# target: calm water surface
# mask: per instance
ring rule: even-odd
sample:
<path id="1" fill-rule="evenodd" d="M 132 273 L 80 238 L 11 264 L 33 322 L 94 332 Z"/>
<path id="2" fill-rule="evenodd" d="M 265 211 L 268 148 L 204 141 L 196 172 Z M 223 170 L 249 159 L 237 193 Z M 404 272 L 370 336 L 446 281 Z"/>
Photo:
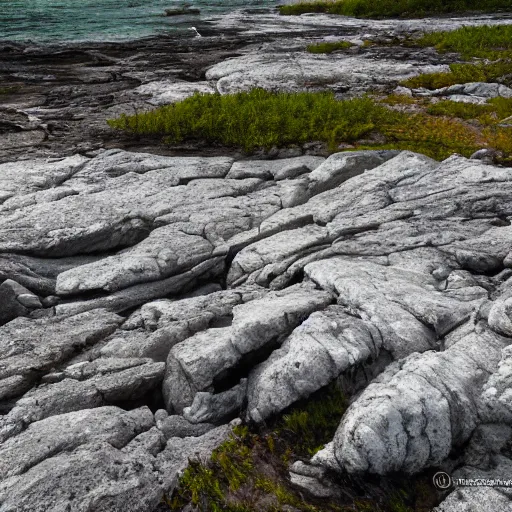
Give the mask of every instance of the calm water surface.
<path id="1" fill-rule="evenodd" d="M 201 17 L 230 11 L 241 8 L 267 7 L 278 4 L 278 0 L 192 0 L 185 2 L 178 0 L 0 0 L 0 40 L 36 41 L 111 40 L 134 39 L 146 36 L 179 29 L 192 25 Z M 201 10 L 201 15 L 169 17 L 163 15 L 165 9 L 180 7 L 185 3 Z"/>

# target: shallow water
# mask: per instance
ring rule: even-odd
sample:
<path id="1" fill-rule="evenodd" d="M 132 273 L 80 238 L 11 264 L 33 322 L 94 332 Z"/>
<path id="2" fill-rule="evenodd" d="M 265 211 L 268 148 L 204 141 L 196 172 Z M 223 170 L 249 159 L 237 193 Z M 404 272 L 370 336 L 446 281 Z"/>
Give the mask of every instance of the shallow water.
<path id="1" fill-rule="evenodd" d="M 184 2 L 180 0 L 0 0 L 0 40 L 37 41 L 117 40 L 132 39 L 182 29 L 192 25 L 205 16 L 231 11 L 238 8 L 268 7 L 280 3 L 276 0 L 190 0 L 186 3 L 201 10 L 201 15 L 174 16 L 170 17 L 164 16 L 165 9 L 183 6 Z"/>

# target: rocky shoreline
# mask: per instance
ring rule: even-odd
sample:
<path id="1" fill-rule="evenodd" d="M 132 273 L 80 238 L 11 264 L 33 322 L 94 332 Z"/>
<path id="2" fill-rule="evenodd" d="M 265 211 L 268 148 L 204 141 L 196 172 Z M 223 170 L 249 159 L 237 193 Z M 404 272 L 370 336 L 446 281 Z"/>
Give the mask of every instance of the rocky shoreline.
<path id="1" fill-rule="evenodd" d="M 284 91 L 330 89 L 341 97 L 377 90 L 392 91 L 400 80 L 428 70 L 443 70 L 455 56 L 396 45 L 395 36 L 421 29 L 417 21 L 395 24 L 322 16 L 280 20 L 271 14 L 257 18 L 237 14 L 197 27 L 203 38 L 154 38 L 135 42 L 44 47 L 1 43 L 0 53 L 0 122 L 0 511 L 155 511 L 175 490 L 190 460 L 206 460 L 241 423 L 261 428 L 297 404 L 322 395 L 335 382 L 351 401 L 332 440 L 309 460 L 290 460 L 288 483 L 304 495 L 344 504 L 346 478 L 404 477 L 443 470 L 454 478 L 508 479 L 512 473 L 511 314 L 512 258 L 511 254 L 512 176 L 508 168 L 455 155 L 441 163 L 410 151 L 359 151 L 329 155 L 313 144 L 247 157 L 238 150 L 193 143 L 183 147 L 162 147 L 157 141 L 129 139 L 107 127 L 105 119 L 167 103 L 199 91 L 228 93 L 260 87 Z M 504 486 L 435 489 L 437 512 L 510 511 L 512 494 Z M 316 56 L 304 52 L 305 43 L 342 36 L 357 43 L 348 53 Z M 512 18 L 482 16 L 434 21 L 431 29 L 494 22 L 511 23 Z M 279 510 L 304 510 L 284 504 Z"/>

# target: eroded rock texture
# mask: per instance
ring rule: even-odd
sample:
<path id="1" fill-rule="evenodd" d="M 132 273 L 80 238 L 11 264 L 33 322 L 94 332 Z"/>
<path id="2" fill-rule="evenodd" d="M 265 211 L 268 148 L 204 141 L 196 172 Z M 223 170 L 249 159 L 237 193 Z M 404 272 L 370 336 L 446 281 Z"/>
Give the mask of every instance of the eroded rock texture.
<path id="1" fill-rule="evenodd" d="M 455 156 L 441 163 L 410 152 L 366 151 L 334 155 L 326 159 L 308 156 L 266 161 L 234 160 L 230 158 L 169 157 L 109 150 L 92 157 L 77 156 L 54 162 L 32 160 L 3 164 L 0 232 L 0 510 L 122 510 L 153 511 L 164 493 L 171 493 L 190 456 L 206 456 L 228 436 L 234 417 L 262 423 L 337 380 L 354 396 L 332 442 L 310 461 L 292 466 L 292 482 L 318 496 L 337 497 L 335 473 L 415 473 L 445 464 L 449 455 L 458 454 L 450 469 L 461 475 L 491 474 L 512 464 L 504 451 L 512 430 L 511 359 L 512 175 L 509 170 Z M 453 493 L 439 510 L 468 510 L 481 500 L 509 508 L 509 496 L 499 489 Z"/>

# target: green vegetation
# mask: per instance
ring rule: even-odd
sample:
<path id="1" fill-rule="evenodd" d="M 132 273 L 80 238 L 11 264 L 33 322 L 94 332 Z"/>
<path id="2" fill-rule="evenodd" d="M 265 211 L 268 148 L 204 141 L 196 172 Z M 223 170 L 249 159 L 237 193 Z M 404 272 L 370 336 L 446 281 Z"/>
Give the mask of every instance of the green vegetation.
<path id="1" fill-rule="evenodd" d="M 467 120 L 473 119 L 478 120 L 483 124 L 493 124 L 512 115 L 512 99 L 502 98 L 496 98 L 483 105 L 450 101 L 446 100 L 431 104 L 427 107 L 426 111 L 429 115 L 452 117 Z"/>
<path id="2" fill-rule="evenodd" d="M 147 135 L 162 137 L 166 143 L 173 144 L 191 140 L 205 141 L 209 143 L 240 147 L 249 152 L 259 148 L 281 147 L 292 144 L 300 144 L 311 141 L 323 141 L 333 153 L 341 143 L 350 143 L 360 147 L 407 149 L 424 153 L 434 158 L 443 159 L 456 152 L 468 156 L 484 143 L 475 129 L 456 119 L 445 119 L 421 113 L 410 113 L 393 110 L 368 97 L 339 101 L 330 93 L 272 93 L 262 90 L 254 90 L 249 93 L 222 96 L 218 95 L 196 95 L 179 103 L 159 108 L 149 112 L 108 121 L 109 125 L 135 136 Z"/>
<path id="3" fill-rule="evenodd" d="M 192 462 L 182 476 L 178 489 L 174 496 L 165 500 L 170 510 L 180 510 L 187 503 L 191 503 L 201 511 L 222 512 L 278 512 L 284 504 L 305 512 L 316 512 L 322 510 L 334 512 L 344 510 L 333 504 L 326 503 L 324 508 L 320 509 L 304 500 L 288 483 L 286 476 L 290 460 L 304 453 L 313 453 L 313 447 L 331 440 L 346 408 L 346 401 L 342 392 L 335 386 L 331 386 L 303 408 L 297 406 L 271 431 L 258 434 L 250 432 L 246 426 L 235 427 L 231 437 L 214 451 L 208 463 Z"/>
<path id="4" fill-rule="evenodd" d="M 504 155 L 504 162 L 512 163 L 512 127 L 507 127 L 491 126 L 482 131 L 488 142 L 490 147 L 502 152 Z"/>
<path id="5" fill-rule="evenodd" d="M 408 79 L 401 84 L 410 88 L 418 88 L 423 87 L 429 89 L 436 89 L 453 85 L 474 82 L 495 82 L 499 79 L 506 78 L 502 81 L 506 84 L 512 84 L 512 79 L 508 77 L 512 72 L 512 61 L 504 60 L 488 63 L 481 62 L 474 64 L 462 63 L 464 64 L 450 64 L 450 72 L 442 73 L 432 73 L 424 74 Z"/>
<path id="6" fill-rule="evenodd" d="M 249 152 L 261 147 L 268 148 L 317 140 L 325 141 L 334 150 L 341 141 L 355 141 L 375 128 L 386 116 L 385 109 L 368 98 L 361 98 L 338 102 L 332 93 L 272 93 L 256 88 L 250 92 L 231 95 L 196 95 L 176 104 L 162 107 L 149 112 L 108 121 L 111 127 L 124 130 L 135 135 L 155 135 L 164 137 L 167 143 L 179 143 L 185 140 L 204 140 L 229 146 L 238 146 Z"/>
<path id="7" fill-rule="evenodd" d="M 431 117 L 424 114 L 414 114 L 408 115 L 402 112 L 399 116 L 400 122 L 388 124 L 382 128 L 382 133 L 386 138 L 388 142 L 380 146 L 380 148 L 409 150 L 421 153 L 441 161 L 456 152 L 468 157 L 484 144 L 477 130 L 457 120 L 441 117 Z"/>
<path id="8" fill-rule="evenodd" d="M 279 6 L 281 15 L 298 15 L 306 13 L 323 13 L 363 17 L 388 17 L 411 16 L 422 16 L 432 14 L 439 14 L 472 11 L 489 12 L 502 9 L 511 10 L 510 0 L 378 0 L 320 0 L 316 1 L 302 1 L 295 4 Z"/>
<path id="9" fill-rule="evenodd" d="M 472 119 L 477 119 L 481 117 L 490 114 L 493 110 L 491 105 L 485 105 L 456 102 L 448 100 L 445 100 L 429 105 L 426 111 L 429 115 L 440 116 L 454 117 L 467 120 Z"/>
<path id="10" fill-rule="evenodd" d="M 213 452 L 210 460 L 202 462 L 192 461 L 183 474 L 173 496 L 163 498 L 168 510 L 179 511 L 189 503 L 201 512 L 282 512 L 289 507 L 302 512 L 407 512 L 430 510 L 437 502 L 431 486 L 425 483 L 431 481 L 426 477 L 403 483 L 386 481 L 385 485 L 376 485 L 377 493 L 373 498 L 370 489 L 355 491 L 359 484 L 352 485 L 348 477 L 344 477 L 345 497 L 335 502 L 305 496 L 290 485 L 288 477 L 289 463 L 301 459 L 316 450 L 317 445 L 326 443 L 332 439 L 347 405 L 346 397 L 334 383 L 312 396 L 305 406 L 298 405 L 272 427 L 256 432 L 252 431 L 246 426 L 235 427 L 229 439 Z"/>
<path id="11" fill-rule="evenodd" d="M 196 95 L 176 104 L 162 107 L 153 111 L 108 121 L 111 127 L 121 130 L 133 136 L 158 136 L 167 144 L 195 141 L 241 148 L 248 154 L 260 148 L 284 147 L 315 141 L 323 142 L 332 153 L 340 147 L 406 149 L 423 153 L 440 161 L 455 152 L 469 157 L 475 151 L 483 147 L 492 147 L 503 152 L 505 161 L 512 161 L 512 147 L 510 127 L 499 126 L 500 121 L 512 116 L 512 100 L 499 98 L 482 105 L 447 102 L 431 103 L 429 99 L 392 95 L 380 102 L 368 97 L 340 101 L 330 92 L 273 93 L 258 88 L 250 92 L 231 95 Z M 477 81 L 501 83 L 512 86 L 512 26 L 467 27 L 451 32 L 443 32 L 424 35 L 416 42 L 421 46 L 434 46 L 440 51 L 457 51 L 467 58 L 484 59 L 468 63 L 451 64 L 450 72 L 419 75 L 404 82 L 406 87 L 436 89 L 452 85 Z M 308 52 L 328 52 L 347 47 L 349 43 L 341 42 L 310 45 Z"/>
<path id="12" fill-rule="evenodd" d="M 278 430 L 278 435 L 283 436 L 290 435 L 299 442 L 294 444 L 296 453 L 311 456 L 323 448 L 325 443 L 331 440 L 339 424 L 340 419 L 346 409 L 348 404 L 345 396 L 341 390 L 337 387 L 333 387 L 327 395 L 320 401 L 309 400 L 303 408 L 296 408 L 291 412 L 283 416 L 282 423 Z"/>
<path id="13" fill-rule="evenodd" d="M 460 53 L 464 59 L 468 59 L 473 57 L 488 58 L 499 58 L 503 56 L 503 52 L 512 51 L 512 25 L 464 27 L 454 31 L 436 32 L 426 34 L 419 39 L 418 43 L 422 46 L 434 46 L 438 51 L 443 52 L 451 51 Z"/>
<path id="14" fill-rule="evenodd" d="M 329 54 L 335 51 L 340 50 L 347 49 L 353 46 L 353 44 L 347 41 L 341 41 L 337 42 L 326 42 L 322 43 L 314 44 L 307 46 L 307 52 L 315 54 Z"/>
<path id="15" fill-rule="evenodd" d="M 404 82 L 405 86 L 413 88 L 423 87 L 433 89 L 471 82 L 494 82 L 499 81 L 512 86 L 512 25 L 499 26 L 466 27 L 450 32 L 438 32 L 425 35 L 416 42 L 421 46 L 433 46 L 441 52 L 451 51 L 460 53 L 464 59 L 477 58 L 482 58 L 487 60 L 473 63 L 454 64 L 450 65 L 450 72 L 442 73 L 424 74 L 410 79 Z"/>
<path id="16" fill-rule="evenodd" d="M 202 512 L 281 512 L 287 506 L 305 512 L 413 512 L 408 504 L 414 499 L 399 486 L 393 486 L 387 491 L 379 490 L 378 499 L 371 499 L 364 492 L 364 497 L 354 496 L 352 500 L 347 491 L 347 498 L 335 504 L 327 500 L 317 500 L 306 498 L 290 485 L 288 478 L 289 463 L 315 451 L 318 444 L 323 444 L 331 440 L 347 405 L 346 397 L 334 383 L 312 397 L 305 406 L 296 406 L 272 428 L 253 433 L 247 426 L 235 427 L 230 438 L 214 451 L 208 462 L 191 461 L 181 478 L 173 497 L 166 497 L 163 502 L 169 510 L 181 510 L 189 503 Z"/>

